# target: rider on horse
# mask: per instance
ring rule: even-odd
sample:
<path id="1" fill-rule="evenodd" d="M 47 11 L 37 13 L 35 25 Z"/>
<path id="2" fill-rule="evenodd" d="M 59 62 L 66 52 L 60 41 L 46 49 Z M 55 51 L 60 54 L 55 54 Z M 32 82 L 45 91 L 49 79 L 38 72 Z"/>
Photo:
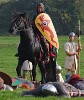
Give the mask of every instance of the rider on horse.
<path id="1" fill-rule="evenodd" d="M 45 13 L 44 8 L 44 7 L 43 3 L 39 3 L 37 6 L 37 15 L 34 16 L 33 19 L 32 27 L 35 34 L 35 35 L 40 37 L 40 40 L 42 48 L 46 58 L 47 58 L 48 62 L 50 58 L 49 55 L 49 43 L 41 33 L 37 28 L 35 24 L 35 20 L 37 16 L 41 13 Z"/>
<path id="2" fill-rule="evenodd" d="M 50 30 L 54 30 L 49 28 L 49 27 L 46 28 L 44 33 L 45 35 L 43 36 L 41 31 L 40 30 L 37 26 L 38 23 L 39 25 L 39 21 L 37 21 L 37 24 L 35 23 L 37 18 L 40 19 L 40 20 L 43 24 L 43 21 L 46 22 L 48 21 L 48 18 L 46 21 L 45 17 L 44 19 L 42 19 L 43 17 L 40 15 L 44 13 L 44 15 L 46 15 L 43 3 L 39 3 L 37 6 L 37 14 L 33 17 L 33 21 L 32 26 L 34 32 L 36 36 L 40 38 L 40 41 L 42 49 L 44 54 L 43 57 L 46 57 L 47 61 L 47 63 L 46 64 L 51 66 L 50 69 L 51 69 L 53 74 L 54 74 L 54 78 L 53 76 L 54 80 L 52 81 L 56 81 L 57 80 L 56 77 L 56 73 L 55 75 L 56 71 L 56 63 L 57 51 L 56 47 L 53 46 L 51 42 L 50 44 L 50 41 L 48 42 L 45 36 L 47 34 L 46 30 L 47 31 L 49 31 L 50 37 L 52 41 L 56 43 L 53 39 L 54 36 L 52 31 Z M 41 25 L 40 23 L 41 30 L 46 26 L 48 25 L 45 25 L 41 27 Z M 38 17 L 39 16 L 41 17 Z M 50 18 L 49 20 L 50 21 Z M 49 70 L 49 67 L 48 68 Z"/>

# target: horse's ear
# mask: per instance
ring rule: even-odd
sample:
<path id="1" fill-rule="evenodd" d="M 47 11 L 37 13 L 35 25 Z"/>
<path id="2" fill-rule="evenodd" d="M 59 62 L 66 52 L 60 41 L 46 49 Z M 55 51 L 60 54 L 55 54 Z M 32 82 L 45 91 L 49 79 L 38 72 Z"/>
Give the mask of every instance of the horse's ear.
<path id="1" fill-rule="evenodd" d="M 11 12 L 12 18 L 15 18 L 17 14 L 15 11 L 13 11 Z"/>
<path id="2" fill-rule="evenodd" d="M 11 15 L 16 15 L 16 13 L 17 12 L 13 11 L 12 10 Z"/>
<path id="3" fill-rule="evenodd" d="M 11 12 L 11 16 L 12 22 L 15 20 L 18 15 L 17 12 Z"/>

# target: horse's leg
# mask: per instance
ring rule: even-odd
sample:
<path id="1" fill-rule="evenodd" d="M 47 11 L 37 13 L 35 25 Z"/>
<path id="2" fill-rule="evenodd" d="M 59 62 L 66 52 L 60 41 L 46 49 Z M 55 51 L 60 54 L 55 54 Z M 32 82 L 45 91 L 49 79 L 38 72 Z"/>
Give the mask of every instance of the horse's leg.
<path id="1" fill-rule="evenodd" d="M 45 65 L 43 61 L 39 61 L 38 65 L 40 69 L 41 73 L 41 83 L 45 83 L 46 82 L 45 79 L 45 75 L 46 77 L 45 72 Z"/>
<path id="2" fill-rule="evenodd" d="M 33 81 L 36 81 L 36 67 L 37 63 L 36 59 L 32 62 L 33 66 L 32 73 L 32 77 Z"/>
<path id="3" fill-rule="evenodd" d="M 23 60 L 18 59 L 18 64 L 16 68 L 17 76 L 20 77 L 21 77 L 21 69 L 23 62 Z"/>
<path id="4" fill-rule="evenodd" d="M 36 81 L 36 66 L 37 65 L 33 64 L 32 75 L 32 80 L 35 81 Z"/>

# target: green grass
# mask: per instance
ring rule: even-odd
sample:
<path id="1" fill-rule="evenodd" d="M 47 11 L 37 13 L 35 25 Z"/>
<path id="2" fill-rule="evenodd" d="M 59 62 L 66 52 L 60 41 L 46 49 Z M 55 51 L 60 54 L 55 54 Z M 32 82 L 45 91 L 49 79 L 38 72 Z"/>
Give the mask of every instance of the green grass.
<path id="1" fill-rule="evenodd" d="M 17 51 L 17 46 L 19 42 L 19 36 L 0 36 L 0 71 L 2 71 L 8 74 L 12 77 L 17 77 L 16 75 L 16 71 L 15 71 L 17 64 L 17 58 L 14 56 Z M 40 97 L 21 97 L 20 95 L 21 91 L 24 91 L 21 89 L 17 89 L 12 92 L 6 91 L 0 91 L 0 100 L 12 100 L 10 99 L 15 100 L 29 100 L 27 99 L 36 100 L 46 100 L 44 99 L 49 100 L 69 100 L 66 98 L 54 97 L 54 96 L 52 97 L 50 96 L 46 98 Z M 63 71 L 62 75 L 63 75 L 64 78 L 65 76 L 65 71 L 64 67 L 65 55 L 64 48 L 64 44 L 68 39 L 68 37 L 66 36 L 61 36 L 57 37 L 59 38 L 60 49 L 59 50 L 57 60 L 58 64 L 62 67 Z M 84 65 L 83 67 L 84 63 L 84 51 L 83 53 L 84 49 L 83 51 L 84 47 L 84 36 L 81 36 L 81 41 L 83 49 L 82 50 L 80 53 L 80 76 L 84 78 L 84 67 L 83 69 Z M 37 79 L 39 82 L 40 78 L 40 73 L 38 67 L 37 68 Z M 81 100 L 84 98 L 72 98 L 75 100 Z M 29 76 L 28 79 L 30 80 Z M 76 40 L 77 42 L 77 39 Z"/>
<path id="2" fill-rule="evenodd" d="M 11 37 L 7 36 L 5 37 L 0 37 L 0 58 L 1 56 L 0 63 L 0 70 L 5 72 L 8 73 L 10 74 L 8 75 L 14 75 L 15 71 L 15 67 L 17 64 L 17 60 L 14 56 L 17 51 L 17 45 L 19 41 L 19 37 Z"/>

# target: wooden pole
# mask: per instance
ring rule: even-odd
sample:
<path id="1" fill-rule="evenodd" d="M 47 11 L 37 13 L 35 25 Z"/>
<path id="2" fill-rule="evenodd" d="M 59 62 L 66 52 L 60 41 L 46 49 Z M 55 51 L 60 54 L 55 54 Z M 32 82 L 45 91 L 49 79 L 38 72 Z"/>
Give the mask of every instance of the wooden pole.
<path id="1" fill-rule="evenodd" d="M 80 19 L 78 22 L 78 48 L 80 45 Z M 78 50 L 78 58 L 79 56 L 78 63 L 78 74 L 80 77 L 80 50 Z"/>

